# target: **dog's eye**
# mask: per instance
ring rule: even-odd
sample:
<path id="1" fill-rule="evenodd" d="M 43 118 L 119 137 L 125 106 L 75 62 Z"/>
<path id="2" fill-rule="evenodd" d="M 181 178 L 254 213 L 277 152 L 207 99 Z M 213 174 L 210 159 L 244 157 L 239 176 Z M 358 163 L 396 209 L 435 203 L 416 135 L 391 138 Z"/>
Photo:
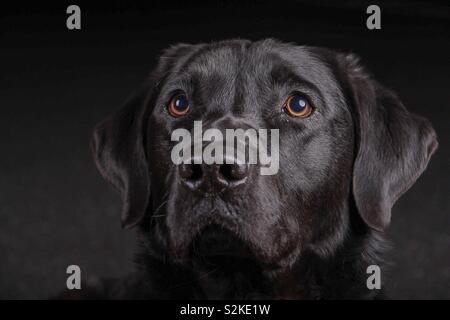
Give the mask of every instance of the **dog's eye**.
<path id="1" fill-rule="evenodd" d="M 286 102 L 284 106 L 285 111 L 291 116 L 294 117 L 307 117 L 312 113 L 313 109 L 307 98 L 299 94 L 294 94 L 289 97 Z"/>
<path id="2" fill-rule="evenodd" d="M 172 97 L 169 102 L 168 109 L 169 113 L 173 116 L 175 117 L 179 117 L 184 115 L 188 113 L 189 109 L 189 103 L 187 98 L 185 94 L 181 93 L 182 94 L 177 94 Z"/>

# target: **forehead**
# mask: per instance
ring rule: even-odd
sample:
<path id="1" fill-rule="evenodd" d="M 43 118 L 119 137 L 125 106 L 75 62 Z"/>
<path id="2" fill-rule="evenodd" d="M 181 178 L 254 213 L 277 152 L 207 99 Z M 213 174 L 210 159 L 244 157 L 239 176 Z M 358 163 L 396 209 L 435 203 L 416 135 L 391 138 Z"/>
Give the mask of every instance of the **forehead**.
<path id="1" fill-rule="evenodd" d="M 196 51 L 192 55 L 180 69 L 180 75 L 189 79 L 224 85 L 241 85 L 245 83 L 258 82 L 262 84 L 282 85 L 282 84 L 303 82 L 312 84 L 321 90 L 325 90 L 330 86 L 330 82 L 336 82 L 328 66 L 319 59 L 308 47 L 282 43 L 271 40 L 253 42 L 241 40 L 214 43 L 203 46 Z"/>

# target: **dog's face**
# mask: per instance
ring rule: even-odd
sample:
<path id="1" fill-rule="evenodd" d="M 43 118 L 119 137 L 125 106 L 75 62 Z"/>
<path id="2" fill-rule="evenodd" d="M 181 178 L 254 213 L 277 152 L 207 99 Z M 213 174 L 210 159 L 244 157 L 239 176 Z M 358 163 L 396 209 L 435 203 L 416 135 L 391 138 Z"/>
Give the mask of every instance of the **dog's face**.
<path id="1" fill-rule="evenodd" d="M 279 268 L 293 263 L 305 249 L 315 250 L 320 254 L 328 253 L 341 243 L 349 229 L 349 207 L 355 204 L 360 218 L 369 227 L 380 231 L 389 224 L 391 207 L 401 194 L 405 192 L 424 169 L 437 144 L 433 130 L 427 121 L 407 112 L 395 96 L 369 77 L 352 57 L 321 49 L 284 44 L 269 40 L 258 42 L 237 40 L 201 45 L 178 45 L 166 51 L 149 81 L 124 108 L 98 126 L 94 138 L 94 150 L 99 168 L 103 175 L 121 191 L 124 197 L 123 224 L 130 226 L 139 223 L 157 252 L 167 255 L 177 261 L 193 256 L 250 256 L 268 268 Z M 171 155 L 175 142 L 170 138 L 173 131 L 182 128 L 194 132 L 194 121 L 202 121 L 202 129 L 218 129 L 221 133 L 228 129 L 279 129 L 279 170 L 273 175 L 260 175 L 260 164 L 174 164 Z"/>
<path id="2" fill-rule="evenodd" d="M 171 250 L 184 257 L 196 235 L 203 241 L 223 233 L 212 227 L 206 229 L 211 235 L 201 232 L 210 225 L 219 226 L 233 234 L 247 244 L 260 259 L 268 264 L 285 263 L 300 251 L 303 245 L 322 240 L 321 233 L 331 237 L 340 230 L 346 217 L 339 215 L 350 191 L 350 176 L 353 160 L 353 133 L 352 117 L 337 83 L 330 70 L 305 48 L 291 46 L 262 44 L 254 46 L 239 41 L 204 47 L 193 48 L 175 57 L 179 65 L 172 67 L 153 100 L 155 107 L 149 116 L 146 147 L 153 185 L 154 207 L 166 201 L 164 214 L 169 232 Z M 193 131 L 194 120 L 202 120 L 203 129 L 279 129 L 279 171 L 273 175 L 261 175 L 257 164 L 244 167 L 240 177 L 234 177 L 233 170 L 237 165 L 213 165 L 175 166 L 171 160 L 171 132 L 180 127 Z M 287 100 L 291 97 L 305 100 L 308 115 L 298 117 L 287 109 Z M 181 94 L 190 111 L 179 116 L 170 113 L 170 100 Z M 218 241 L 210 239 L 211 245 L 202 254 L 226 254 Z M 234 253 L 237 248 L 229 247 Z M 336 208 L 330 207 L 332 201 Z"/>

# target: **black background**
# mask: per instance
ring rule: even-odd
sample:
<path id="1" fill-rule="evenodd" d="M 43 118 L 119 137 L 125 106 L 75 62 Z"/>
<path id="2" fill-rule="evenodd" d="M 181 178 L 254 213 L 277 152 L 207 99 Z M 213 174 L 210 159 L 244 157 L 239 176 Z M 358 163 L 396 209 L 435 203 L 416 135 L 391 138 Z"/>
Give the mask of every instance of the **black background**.
<path id="1" fill-rule="evenodd" d="M 393 248 L 389 256 L 393 263 L 387 276 L 386 285 L 391 298 L 450 298 L 449 106 L 450 6 L 447 1 L 376 1 L 382 12 L 382 30 L 369 31 L 366 27 L 366 9 L 370 2 L 341 2 L 312 1 L 285 1 L 204 1 L 190 4 L 174 2 L 136 4 L 114 1 L 95 5 L 77 0 L 82 12 L 82 31 L 69 31 L 66 27 L 66 7 L 72 3 L 22 5 L 13 7 L 2 5 L 0 9 L 0 285 L 0 298 L 47 298 L 65 287 L 66 267 L 70 264 L 80 265 L 83 276 L 121 276 L 131 271 L 134 248 L 134 233 L 119 228 L 120 199 L 96 172 L 88 146 L 93 125 L 119 106 L 148 74 L 158 54 L 169 45 L 180 42 L 197 43 L 237 37 L 255 40 L 270 37 L 301 44 L 323 46 L 359 54 L 368 67 L 381 82 L 395 90 L 409 109 L 430 119 L 438 134 L 440 147 L 425 173 L 412 188 L 394 207 L 392 224 L 388 231 Z"/>

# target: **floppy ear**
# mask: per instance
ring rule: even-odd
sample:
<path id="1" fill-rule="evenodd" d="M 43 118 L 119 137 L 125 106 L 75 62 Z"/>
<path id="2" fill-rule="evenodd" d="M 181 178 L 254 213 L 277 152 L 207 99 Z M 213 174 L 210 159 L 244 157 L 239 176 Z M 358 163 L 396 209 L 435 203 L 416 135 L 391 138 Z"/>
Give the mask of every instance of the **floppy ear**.
<path id="1" fill-rule="evenodd" d="M 148 167 L 148 161 L 144 147 L 144 138 L 147 131 L 147 114 L 153 109 L 152 102 L 152 94 L 158 91 L 163 82 L 164 78 L 168 76 L 169 72 L 181 67 L 193 52 L 194 47 L 199 49 L 200 45 L 178 44 L 169 48 L 163 52 L 155 69 L 147 81 L 126 103 L 121 109 L 104 120 L 95 127 L 91 145 L 97 167 L 104 178 L 109 182 L 120 192 L 123 202 L 121 221 L 123 227 L 131 228 L 140 222 L 148 208 L 150 201 L 150 175 Z"/>
<path id="2" fill-rule="evenodd" d="M 91 145 L 97 167 L 104 178 L 114 186 L 122 194 L 123 205 L 121 217 L 122 226 L 129 228 L 137 224 L 143 216 L 148 206 L 150 194 L 150 181 L 143 141 L 144 133 L 144 118 L 145 108 L 149 93 L 148 86 L 144 86 L 130 99 L 126 103 L 124 107 L 117 112 L 107 118 L 95 127 Z"/>
<path id="3" fill-rule="evenodd" d="M 438 145 L 435 132 L 429 122 L 425 119 L 407 111 L 396 95 L 376 82 L 362 67 L 355 56 L 338 54 L 338 62 L 349 101 L 353 109 L 356 138 L 356 157 L 353 170 L 353 194 L 358 211 L 365 223 L 372 228 L 380 231 L 389 225 L 391 217 L 391 209 L 399 197 L 410 188 L 426 167 L 431 157 Z"/>

